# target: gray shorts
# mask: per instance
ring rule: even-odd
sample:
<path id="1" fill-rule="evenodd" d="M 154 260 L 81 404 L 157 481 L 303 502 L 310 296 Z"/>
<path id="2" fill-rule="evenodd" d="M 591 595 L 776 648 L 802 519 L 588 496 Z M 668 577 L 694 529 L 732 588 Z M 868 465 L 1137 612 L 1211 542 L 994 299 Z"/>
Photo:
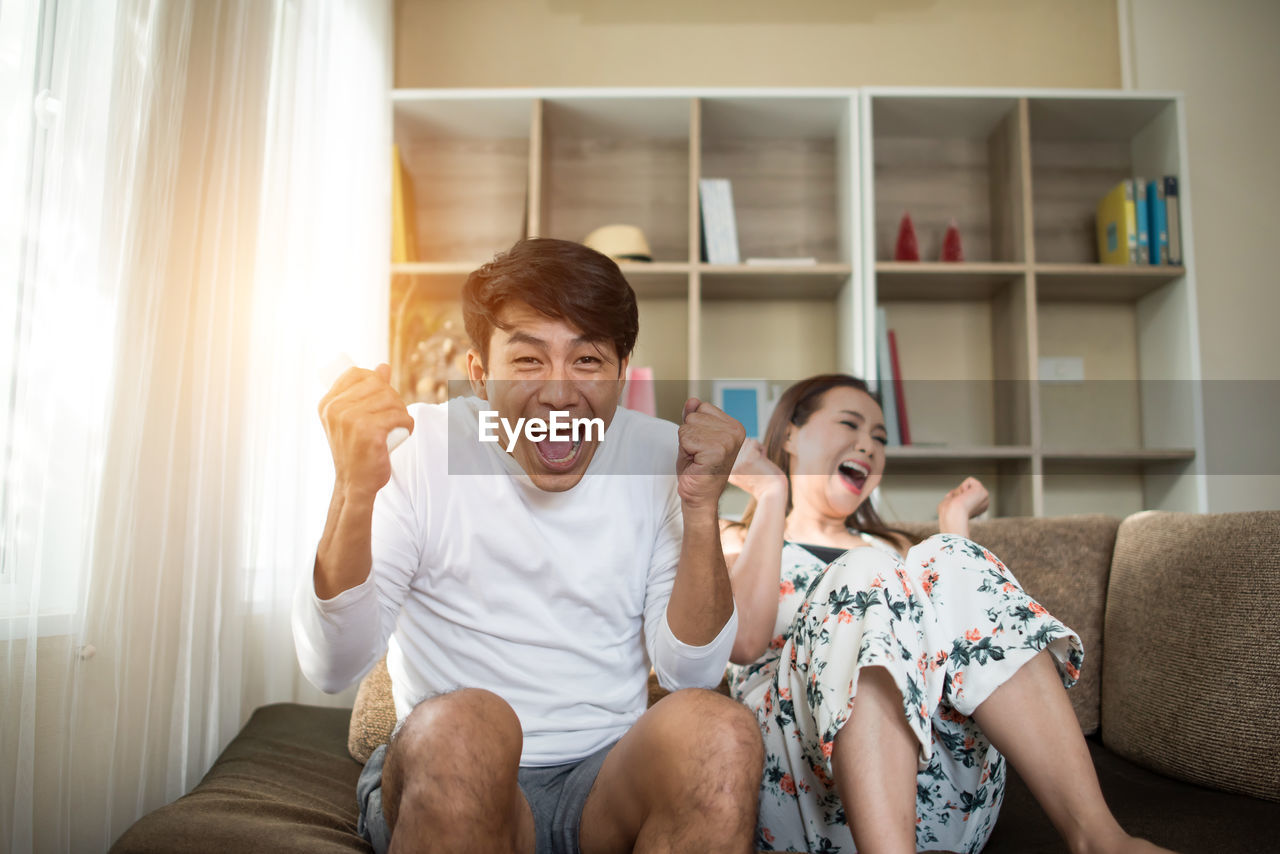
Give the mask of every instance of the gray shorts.
<path id="1" fill-rule="evenodd" d="M 582 812 L 591 789 L 607 754 L 613 748 L 611 743 L 583 760 L 562 765 L 539 767 L 520 767 L 518 774 L 518 783 L 532 810 L 535 826 L 537 854 L 579 854 L 579 832 Z M 391 835 L 382 810 L 381 785 L 382 772 L 387 746 L 383 744 L 373 752 L 360 775 L 357 785 L 357 799 L 359 808 L 358 831 L 373 847 L 376 854 L 385 854 L 389 847 Z"/>

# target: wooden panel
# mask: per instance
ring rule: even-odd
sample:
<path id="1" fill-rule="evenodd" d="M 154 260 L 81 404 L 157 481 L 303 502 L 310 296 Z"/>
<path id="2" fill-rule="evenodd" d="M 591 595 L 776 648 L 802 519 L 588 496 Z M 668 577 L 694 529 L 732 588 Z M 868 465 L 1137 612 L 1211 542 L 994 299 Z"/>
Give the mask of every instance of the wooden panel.
<path id="1" fill-rule="evenodd" d="M 761 378 L 789 384 L 814 374 L 833 371 L 837 369 L 836 318 L 828 303 L 805 300 L 741 301 L 718 300 L 704 302 L 702 309 L 703 349 L 701 363 L 704 373 L 701 379 L 730 378 Z M 785 346 L 764 346 L 764 342 L 785 342 Z"/>
<path id="2" fill-rule="evenodd" d="M 931 301 L 961 300 L 966 301 L 991 299 L 1020 279 L 1026 273 L 1027 265 L 1007 263 L 977 263 L 895 262 L 881 261 L 875 265 L 877 298 L 883 302 L 908 300 Z"/>
<path id="3" fill-rule="evenodd" d="M 644 231 L 655 261 L 685 261 L 688 256 L 687 212 L 689 171 L 688 146 L 683 139 L 640 139 L 618 138 L 590 139 L 558 136 L 552 124 L 548 141 L 549 159 L 543 179 L 547 197 L 543 226 L 547 236 L 581 242 L 598 227 L 611 224 L 637 225 Z"/>
<path id="4" fill-rule="evenodd" d="M 1128 142 L 1038 140 L 1032 128 L 1033 199 L 1035 222 L 1035 257 L 1038 262 L 1085 264 L 1097 262 L 1095 215 L 1097 204 L 1116 183 L 1133 175 Z"/>
<path id="5" fill-rule="evenodd" d="M 702 177 L 730 179 L 731 183 L 740 257 L 814 257 L 820 262 L 840 262 L 836 147 L 834 138 L 799 139 L 703 137 Z"/>
<path id="6" fill-rule="evenodd" d="M 990 301 L 933 304 L 914 302 L 885 303 L 888 323 L 897 340 L 910 430 L 914 443 L 963 447 L 996 445 L 992 310 Z"/>
<path id="7" fill-rule="evenodd" d="M 404 142 L 400 152 L 412 185 L 418 254 L 423 261 L 484 261 L 513 244 L 523 235 L 529 151 L 528 139 L 472 139 L 413 137 Z"/>
<path id="8" fill-rule="evenodd" d="M 1185 275 L 1185 268 L 1178 266 L 1145 266 L 1086 264 L 1037 264 L 1035 268 L 1039 302 L 1100 302 L 1104 301 L 1133 302 Z"/>
<path id="9" fill-rule="evenodd" d="M 652 367 L 655 381 L 655 396 L 658 416 L 679 422 L 687 395 L 688 351 L 684 345 L 687 338 L 688 301 L 684 299 L 642 298 L 638 300 L 640 334 L 630 362 L 634 366 Z"/>
<path id="10" fill-rule="evenodd" d="M 990 186 L 987 165 L 989 155 L 985 141 L 959 139 L 877 138 L 875 142 L 876 259 L 893 260 L 901 220 L 905 212 L 911 215 L 922 261 L 939 260 L 945 230 L 951 219 L 955 218 L 960 231 L 966 259 L 972 261 L 1012 260 L 998 258 L 994 253 L 991 235 Z"/>
<path id="11" fill-rule="evenodd" d="M 1033 442 L 1031 423 L 1032 405 L 1030 380 L 1034 375 L 1035 355 L 1032 342 L 1036 321 L 1033 285 L 1025 279 L 1003 291 L 992 303 L 992 324 L 994 337 L 992 344 L 995 416 L 995 440 L 1001 444 L 1028 444 Z"/>
<path id="12" fill-rule="evenodd" d="M 1112 303 L 1092 304 L 1058 303 L 1039 307 L 1040 356 L 1083 358 L 1084 382 L 1040 382 L 1042 441 L 1045 448 L 1142 448 L 1136 323 L 1133 306 Z"/>
<path id="13" fill-rule="evenodd" d="M 735 299 L 775 300 L 782 299 L 809 299 L 826 301 L 830 304 L 849 280 L 851 269 L 848 265 L 828 264 L 798 269 L 782 267 L 701 265 L 702 292 L 704 300 Z"/>

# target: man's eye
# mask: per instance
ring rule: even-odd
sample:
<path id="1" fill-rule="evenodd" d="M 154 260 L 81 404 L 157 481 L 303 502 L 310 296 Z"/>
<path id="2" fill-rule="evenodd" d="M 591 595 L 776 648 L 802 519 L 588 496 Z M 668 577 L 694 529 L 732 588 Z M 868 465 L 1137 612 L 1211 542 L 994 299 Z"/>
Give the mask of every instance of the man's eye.
<path id="1" fill-rule="evenodd" d="M 583 364 L 592 365 L 592 366 L 602 364 L 602 360 L 594 356 L 584 356 L 579 357 L 578 362 Z"/>
<path id="2" fill-rule="evenodd" d="M 518 357 L 514 360 L 516 364 L 523 365 L 536 365 L 540 362 L 537 358 L 529 356 L 521 356 L 523 357 Z"/>

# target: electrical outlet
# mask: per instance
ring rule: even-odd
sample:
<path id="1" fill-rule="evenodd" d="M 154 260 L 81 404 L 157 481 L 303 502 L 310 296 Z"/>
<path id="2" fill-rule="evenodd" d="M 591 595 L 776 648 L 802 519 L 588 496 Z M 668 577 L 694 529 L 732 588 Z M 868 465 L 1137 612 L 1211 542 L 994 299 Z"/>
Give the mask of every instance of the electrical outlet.
<path id="1" fill-rule="evenodd" d="M 1044 382 L 1084 382 L 1084 366 L 1082 357 L 1039 357 L 1039 379 Z"/>

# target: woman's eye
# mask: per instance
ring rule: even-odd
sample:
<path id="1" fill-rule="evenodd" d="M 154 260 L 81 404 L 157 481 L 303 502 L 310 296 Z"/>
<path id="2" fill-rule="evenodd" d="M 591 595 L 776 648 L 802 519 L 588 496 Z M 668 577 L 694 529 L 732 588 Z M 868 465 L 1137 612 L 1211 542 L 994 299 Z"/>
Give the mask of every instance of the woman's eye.
<path id="1" fill-rule="evenodd" d="M 873 436 L 873 440 L 884 446 L 888 445 L 887 437 L 876 435 L 878 436 Z"/>
<path id="2" fill-rule="evenodd" d="M 843 420 L 839 422 L 839 423 L 853 430 L 858 430 L 858 425 L 850 421 Z"/>

